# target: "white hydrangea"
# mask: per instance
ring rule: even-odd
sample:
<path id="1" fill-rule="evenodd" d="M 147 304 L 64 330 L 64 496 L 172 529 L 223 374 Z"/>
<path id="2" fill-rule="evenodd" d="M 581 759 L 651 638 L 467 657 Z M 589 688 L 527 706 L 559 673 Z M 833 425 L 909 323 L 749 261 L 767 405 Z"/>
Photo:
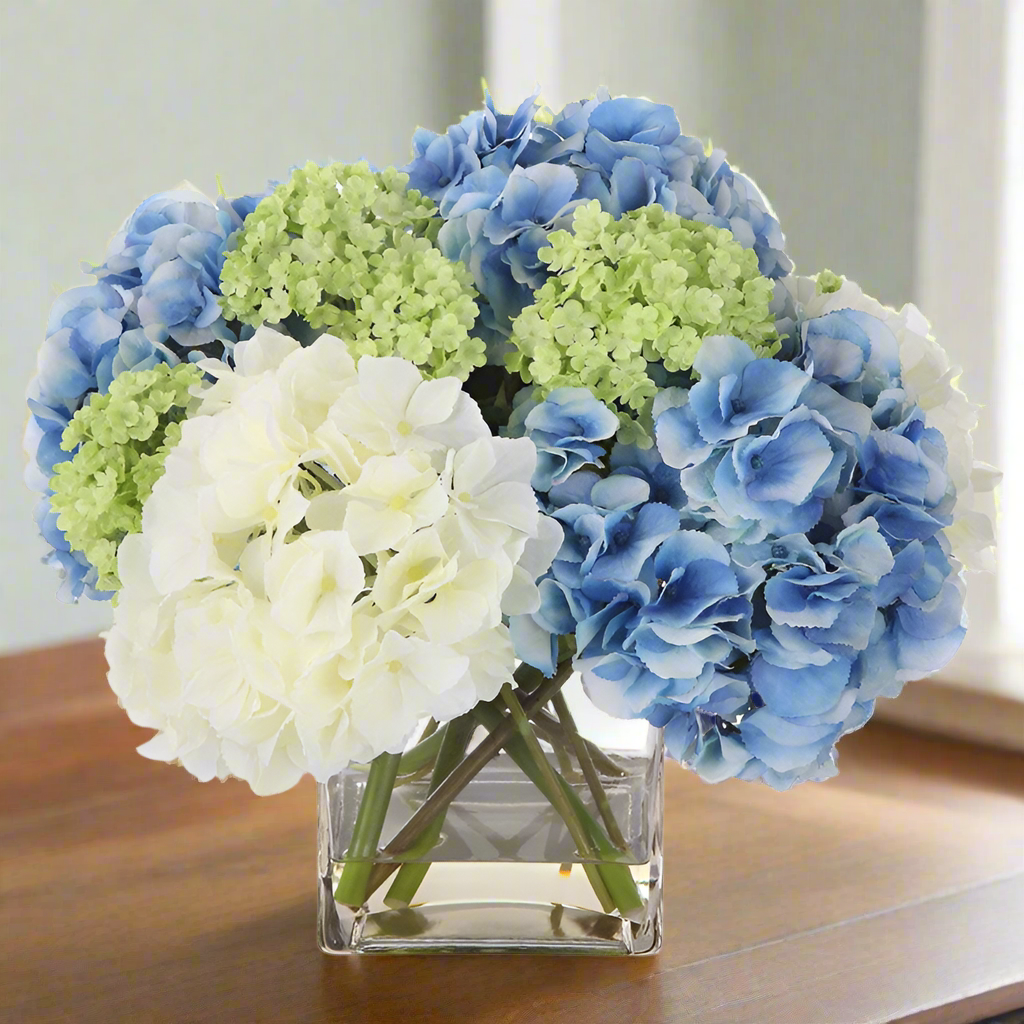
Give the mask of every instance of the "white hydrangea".
<path id="1" fill-rule="evenodd" d="M 952 524 L 945 532 L 952 546 L 954 556 L 969 570 L 986 570 L 994 568 L 994 527 L 987 509 L 989 503 L 988 492 L 993 491 L 1002 474 L 988 464 L 975 460 L 972 432 L 977 426 L 979 409 L 959 388 L 960 368 L 952 365 L 945 350 L 931 335 L 929 322 L 915 305 L 908 303 L 898 311 L 885 306 L 867 294 L 854 282 L 844 279 L 837 291 L 817 294 L 817 279 L 792 276 L 783 282 L 808 319 L 843 309 L 851 309 L 867 313 L 880 319 L 891 329 L 899 344 L 902 384 L 908 398 L 925 412 L 928 425 L 936 427 L 944 436 L 948 450 L 947 470 L 957 490 Z"/>
<path id="2" fill-rule="evenodd" d="M 455 379 L 425 380 L 414 365 L 398 358 L 362 358 L 357 369 L 342 342 L 326 334 L 306 349 L 280 333 L 263 328 L 235 349 L 236 368 L 203 364 L 217 380 L 204 391 L 143 510 L 143 531 L 123 541 L 118 559 L 123 586 L 106 641 L 110 683 L 134 722 L 158 731 L 139 751 L 158 760 L 179 761 L 201 780 L 240 776 L 259 794 L 286 790 L 308 771 L 322 782 L 351 762 L 401 750 L 422 717 L 446 721 L 495 696 L 514 668 L 513 648 L 502 615 L 538 606 L 536 580 L 549 566 L 562 531 L 539 512 L 531 481 L 536 455 L 530 440 L 491 437 L 478 408 Z"/>

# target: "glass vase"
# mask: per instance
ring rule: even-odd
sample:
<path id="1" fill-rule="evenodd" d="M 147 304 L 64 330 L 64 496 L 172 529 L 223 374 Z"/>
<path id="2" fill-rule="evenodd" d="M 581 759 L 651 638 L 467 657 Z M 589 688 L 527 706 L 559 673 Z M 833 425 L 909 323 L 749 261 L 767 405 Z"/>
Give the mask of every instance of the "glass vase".
<path id="1" fill-rule="evenodd" d="M 553 702 L 534 709 L 493 756 L 482 757 L 493 732 L 514 717 L 498 699 L 445 730 L 441 729 L 414 744 L 383 773 L 374 765 L 353 765 L 318 788 L 319 854 L 318 943 L 326 953 L 510 952 L 617 955 L 648 955 L 659 950 L 662 934 L 663 749 L 660 732 L 644 722 L 613 719 L 596 710 L 573 677 Z M 463 759 L 483 762 L 411 846 L 403 839 L 432 807 L 431 795 Z M 379 807 L 379 834 L 366 835 L 370 806 Z"/>

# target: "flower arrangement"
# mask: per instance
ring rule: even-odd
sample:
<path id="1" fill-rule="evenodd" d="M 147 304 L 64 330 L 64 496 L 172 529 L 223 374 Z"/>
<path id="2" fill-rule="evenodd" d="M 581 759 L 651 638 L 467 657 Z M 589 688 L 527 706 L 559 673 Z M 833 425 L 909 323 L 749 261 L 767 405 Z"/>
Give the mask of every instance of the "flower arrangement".
<path id="1" fill-rule="evenodd" d="M 264 195 L 212 201 L 188 187 L 151 197 L 125 222 L 89 286 L 69 290 L 55 302 L 29 393 L 29 482 L 41 494 L 36 517 L 66 598 L 112 599 L 115 619 L 106 639 L 110 684 L 134 723 L 157 731 L 139 752 L 182 765 L 200 780 L 238 776 L 261 795 L 289 789 L 307 772 L 323 785 L 354 766 L 366 780 L 334 899 L 357 909 L 394 873 L 387 906 L 413 906 L 452 801 L 502 749 L 559 815 L 602 909 L 632 920 L 643 903 L 599 769 L 615 761 L 582 737 L 559 690 L 578 671 L 587 698 L 605 714 L 661 729 L 668 753 L 707 780 L 756 779 L 780 789 L 836 773 L 836 741 L 868 720 L 878 699 L 945 665 L 964 639 L 964 568 L 985 568 L 994 534 L 976 499 L 997 477 L 973 458 L 971 435 L 978 414 L 917 309 L 890 310 L 835 273 L 795 276 L 776 214 L 754 183 L 701 141 L 683 135 L 671 107 L 602 92 L 553 113 L 531 96 L 510 115 L 487 103 L 442 134 L 418 129 L 409 166 L 375 171 L 365 164 L 300 167 Z M 397 779 L 431 774 L 418 810 L 383 850 L 379 844 Z M 571 784 L 573 756 L 586 784 Z"/>

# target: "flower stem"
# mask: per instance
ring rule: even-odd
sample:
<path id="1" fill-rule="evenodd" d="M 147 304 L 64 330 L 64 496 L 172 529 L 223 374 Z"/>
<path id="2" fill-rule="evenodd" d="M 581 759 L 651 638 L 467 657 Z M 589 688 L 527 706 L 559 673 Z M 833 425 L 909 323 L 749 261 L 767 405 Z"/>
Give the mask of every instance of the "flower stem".
<path id="1" fill-rule="evenodd" d="M 411 772 L 406 774 L 398 774 L 396 781 L 396 786 L 409 785 L 429 776 L 432 772 L 436 759 Z"/>
<path id="2" fill-rule="evenodd" d="M 434 766 L 429 791 L 434 792 L 463 758 L 475 728 L 475 722 L 469 714 L 447 724 L 443 729 L 443 738 Z M 430 866 L 430 861 L 404 863 L 399 870 L 384 900 L 385 905 L 393 909 L 403 909 L 411 904 Z M 421 844 L 425 854 L 434 847 L 440 838 L 447 808 L 437 814 L 423 834 Z"/>
<path id="3" fill-rule="evenodd" d="M 398 783 L 405 782 L 421 777 L 423 770 L 432 768 L 441 745 L 442 735 L 437 732 L 437 724 L 432 718 L 417 743 L 401 755 L 398 768 Z M 371 766 L 367 763 L 352 763 L 349 767 L 367 772 Z"/>
<path id="4" fill-rule="evenodd" d="M 599 866 L 621 913 L 630 920 L 639 920 L 644 910 L 643 902 L 631 873 L 625 864 L 620 863 L 624 853 L 612 845 L 598 823 L 592 816 L 571 786 L 559 775 L 558 781 L 574 812 L 585 827 L 601 861 Z"/>
<path id="5" fill-rule="evenodd" d="M 567 749 L 563 742 L 551 742 L 552 748 L 558 763 L 558 769 L 562 776 L 566 778 L 572 778 L 575 782 L 579 777 L 579 773 L 571 758 Z"/>
<path id="6" fill-rule="evenodd" d="M 529 756 L 528 759 L 516 758 L 524 769 L 528 763 L 533 770 L 527 772 L 552 804 L 563 820 L 583 861 L 582 865 L 606 914 L 616 907 L 616 901 L 610 891 L 599 865 L 595 863 L 596 853 L 586 830 L 576 815 L 523 710 L 510 685 L 506 684 L 502 690 L 502 697 L 509 709 Z M 506 746 L 512 756 L 514 743 L 510 742 Z"/>
<path id="7" fill-rule="evenodd" d="M 559 721 L 544 710 L 532 716 L 534 726 L 539 735 L 553 745 L 559 743 L 565 743 L 567 739 L 566 731 Z M 606 777 L 623 778 L 627 775 L 626 771 L 606 754 L 593 742 L 584 738 L 583 742 L 596 769 Z"/>
<path id="8" fill-rule="evenodd" d="M 339 902 L 355 908 L 361 907 L 367 898 L 367 884 L 372 871 L 385 818 L 397 775 L 401 755 L 385 753 L 375 758 L 371 764 L 342 873 L 335 891 L 335 899 Z"/>
<path id="9" fill-rule="evenodd" d="M 514 676 L 520 689 L 527 693 L 535 691 L 544 681 L 545 677 L 541 671 L 526 663 L 522 662 L 515 672 Z"/>
<path id="10" fill-rule="evenodd" d="M 551 767 L 538 743 L 532 751 L 519 746 L 516 742 L 527 743 L 524 736 L 521 741 L 517 736 L 505 746 L 509 754 L 558 810 L 561 800 L 547 790 L 552 778 L 569 806 L 565 821 L 581 855 L 589 851 L 598 863 L 588 865 L 596 870 L 615 905 L 625 917 L 633 918 L 643 910 L 643 902 L 629 868 L 620 862 L 624 852 L 614 847 L 571 786 Z M 570 823 L 571 818 L 586 830 L 584 845 L 580 847 Z M 480 718 L 493 716 L 497 710 L 493 705 L 481 704 L 474 710 Z M 593 881 L 587 862 L 582 865 Z M 601 900 L 601 891 L 595 886 L 595 892 Z M 547 768 L 545 772 L 538 758 L 542 759 Z"/>
<path id="11" fill-rule="evenodd" d="M 431 730 L 421 738 L 417 744 L 401 755 L 398 771 L 398 775 L 408 775 L 430 765 L 436 758 L 441 746 L 443 733 Z"/>
<path id="12" fill-rule="evenodd" d="M 567 734 L 611 841 L 619 849 L 625 850 L 627 845 L 619 827 L 589 751 L 577 727 L 563 694 L 559 693 L 552 698 L 552 705 Z"/>
<path id="13" fill-rule="evenodd" d="M 516 725 L 510 717 L 502 717 L 502 721 L 472 750 L 432 793 L 381 852 L 381 859 L 374 867 L 369 880 L 367 892 L 372 894 L 398 867 L 397 859 L 407 853 L 418 841 L 436 815 L 444 810 L 516 732 Z M 567 661 L 558 667 L 554 675 L 542 683 L 535 692 L 529 695 L 523 704 L 528 717 L 533 715 L 557 693 L 569 678 L 573 670 L 571 661 Z"/>
<path id="14" fill-rule="evenodd" d="M 325 491 L 337 490 L 341 485 L 339 481 L 332 475 L 315 462 L 302 463 L 302 468 L 322 486 Z"/>

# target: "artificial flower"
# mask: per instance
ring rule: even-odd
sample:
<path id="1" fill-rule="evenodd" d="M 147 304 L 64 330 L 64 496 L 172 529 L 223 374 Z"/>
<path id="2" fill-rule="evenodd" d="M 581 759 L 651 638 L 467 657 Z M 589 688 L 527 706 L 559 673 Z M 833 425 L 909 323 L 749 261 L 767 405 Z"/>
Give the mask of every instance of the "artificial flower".
<path id="1" fill-rule="evenodd" d="M 180 761 L 203 778 L 238 775 L 262 793 L 289 787 L 306 771 L 323 781 L 350 762 L 400 750 L 423 717 L 446 721 L 495 696 L 516 667 L 501 604 L 512 582 L 516 607 L 539 606 L 535 578 L 546 570 L 555 552 L 530 485 L 537 455 L 529 440 L 491 437 L 457 385 L 424 380 L 418 368 L 394 357 L 353 360 L 342 340 L 326 334 L 305 348 L 264 326 L 237 347 L 234 367 L 208 365 L 218 380 L 203 392 L 142 511 L 142 530 L 123 554 L 125 583 L 107 639 L 113 686 L 132 716 L 160 732 L 144 749 L 149 756 Z M 387 370 L 402 382 L 401 398 L 382 406 L 374 403 Z M 165 682 L 156 710 L 152 688 Z"/>
<path id="2" fill-rule="evenodd" d="M 70 460 L 55 464 L 50 504 L 56 515 L 56 525 L 73 553 L 80 553 L 97 570 L 97 589 L 110 593 L 119 588 L 116 566 L 117 547 L 124 537 L 141 529 L 141 509 L 162 471 L 163 463 L 177 439 L 191 398 L 189 393 L 201 382 L 201 374 L 191 363 L 170 367 L 162 362 L 151 369 L 126 372 L 115 378 L 106 394 L 96 396 L 74 415 L 62 434 L 62 450 L 75 453 Z"/>
<path id="3" fill-rule="evenodd" d="M 626 214 L 616 221 L 593 202 L 574 211 L 571 231 L 553 232 L 542 255 L 552 275 L 513 324 L 507 367 L 537 385 L 541 396 L 561 387 L 584 386 L 620 413 L 620 439 L 649 441 L 652 402 L 666 376 L 690 369 L 705 337 L 732 334 L 746 342 L 752 355 L 770 355 L 778 349 L 771 310 L 772 282 L 758 273 L 755 255 L 734 241 L 728 231 L 689 222 L 656 206 Z"/>
<path id="4" fill-rule="evenodd" d="M 549 491 L 553 485 L 563 482 L 583 466 L 597 464 L 604 451 L 600 443 L 612 437 L 619 426 L 618 418 L 587 388 L 555 388 L 543 401 L 536 388 L 524 389 L 517 394 L 507 430 L 511 436 L 526 435 L 537 448 L 537 466 L 532 485 L 539 491 Z"/>
<path id="5" fill-rule="evenodd" d="M 866 722 L 877 698 L 896 696 L 905 680 L 939 670 L 955 652 L 964 635 L 962 571 L 946 537 L 959 496 L 948 467 L 948 444 L 904 387 L 897 337 L 878 312 L 833 310 L 811 318 L 802 304 L 795 312 L 802 343 L 790 357 L 757 357 L 746 342 L 730 336 L 706 336 L 695 359 L 696 384 L 662 390 L 652 405 L 657 447 L 645 450 L 618 442 L 609 451 L 582 436 L 579 417 L 556 447 L 577 454 L 560 458 L 557 479 L 539 480 L 544 509 L 563 530 L 562 544 L 538 585 L 539 603 L 510 621 L 519 656 L 547 673 L 554 671 L 558 636 L 572 632 L 587 694 L 606 712 L 622 717 L 642 717 L 664 728 L 668 751 L 711 782 L 732 777 L 759 779 L 778 788 L 834 775 L 837 739 Z M 514 424 L 545 451 L 553 435 L 528 429 L 529 422 L 561 423 L 563 400 L 530 394 Z M 833 291 L 811 290 L 811 303 L 840 294 L 842 286 L 826 278 Z"/>
<path id="6" fill-rule="evenodd" d="M 473 367 L 484 363 L 484 343 L 469 336 L 478 312 L 467 268 L 446 258 L 434 243 L 441 225 L 434 203 L 407 186 L 407 176 L 392 169 L 375 173 L 367 164 L 317 166 L 312 162 L 299 169 L 254 209 L 224 265 L 221 278 L 225 310 L 252 326 L 299 319 L 316 333 L 327 332 L 343 339 L 354 357 L 396 355 L 424 368 L 432 376 L 465 378 Z"/>
<path id="7" fill-rule="evenodd" d="M 957 493 L 947 534 L 959 560 L 970 569 L 993 569 L 995 536 L 987 497 L 1001 478 L 998 470 L 974 459 L 973 432 L 978 422 L 979 407 L 970 401 L 960 387 L 960 369 L 952 364 L 944 348 L 931 336 L 930 325 L 917 307 L 908 303 L 899 310 L 890 309 L 864 293 L 856 283 L 830 273 L 821 287 L 819 279 L 790 277 L 783 283 L 799 309 L 802 336 L 813 335 L 815 320 L 837 313 L 848 320 L 858 314 L 876 325 L 873 329 L 877 338 L 883 327 L 892 340 L 885 339 L 886 367 L 899 370 L 888 386 L 899 388 L 899 397 L 910 407 L 917 406 L 925 415 L 928 426 L 940 431 L 946 446 L 946 470 Z"/>
<path id="8" fill-rule="evenodd" d="M 70 291 L 55 304 L 29 398 L 30 481 L 46 495 L 36 514 L 70 597 L 120 588 L 107 644 L 111 684 L 134 721 L 157 731 L 142 752 L 182 763 L 200 779 L 242 777 L 260 794 L 285 790 L 306 772 L 323 782 L 347 765 L 401 752 L 424 717 L 445 724 L 496 698 L 519 660 L 552 677 L 572 658 L 589 698 L 605 712 L 663 728 L 667 751 L 709 781 L 756 779 L 780 789 L 835 774 L 838 742 L 911 679 L 942 669 L 966 635 L 964 568 L 991 560 L 992 527 L 978 500 L 997 475 L 972 457 L 977 413 L 917 309 L 888 310 L 840 275 L 793 276 L 776 216 L 762 193 L 717 150 L 683 134 L 670 106 L 601 92 L 552 113 L 531 96 L 508 115 L 486 102 L 442 135 L 418 129 L 408 169 L 306 164 L 269 195 L 215 203 L 187 190 L 152 197 L 124 225 L 91 287 Z"/>
<path id="9" fill-rule="evenodd" d="M 539 111 L 534 93 L 511 114 L 498 114 L 488 94 L 484 110 L 473 112 L 442 135 L 419 128 L 413 138 L 414 160 L 406 167 L 411 186 L 436 200 L 445 223 L 438 240 L 443 252 L 469 266 L 481 298 L 481 326 L 487 335 L 491 362 L 501 361 L 512 322 L 534 299 L 551 271 L 541 254 L 550 243 L 550 234 L 567 227 L 574 208 L 593 200 L 613 218 L 654 204 L 689 220 L 728 230 L 741 246 L 753 250 L 760 273 L 775 280 L 793 269 L 775 213 L 754 182 L 731 166 L 720 149 L 706 149 L 701 140 L 683 135 L 673 109 L 643 98 L 614 97 L 602 88 L 591 99 L 568 104 L 561 112 Z"/>
<path id="10" fill-rule="evenodd" d="M 110 244 L 104 264 L 90 268 L 98 283 L 67 290 L 53 303 L 38 360 L 37 373 L 28 387 L 29 419 L 23 440 L 30 460 L 26 473 L 27 484 L 41 495 L 35 518 L 50 549 L 44 560 L 58 569 L 61 576 L 60 598 L 66 600 L 110 598 L 111 593 L 100 580 L 100 571 L 79 547 L 73 546 L 56 522 L 57 515 L 50 502 L 50 485 L 56 466 L 74 455 L 61 447 L 61 437 L 75 413 L 95 394 L 104 395 L 119 374 L 211 356 L 219 358 L 232 349 L 241 325 L 227 323 L 218 304 L 220 271 L 226 247 L 259 197 L 213 201 L 188 186 L 152 196 L 137 208 Z"/>

